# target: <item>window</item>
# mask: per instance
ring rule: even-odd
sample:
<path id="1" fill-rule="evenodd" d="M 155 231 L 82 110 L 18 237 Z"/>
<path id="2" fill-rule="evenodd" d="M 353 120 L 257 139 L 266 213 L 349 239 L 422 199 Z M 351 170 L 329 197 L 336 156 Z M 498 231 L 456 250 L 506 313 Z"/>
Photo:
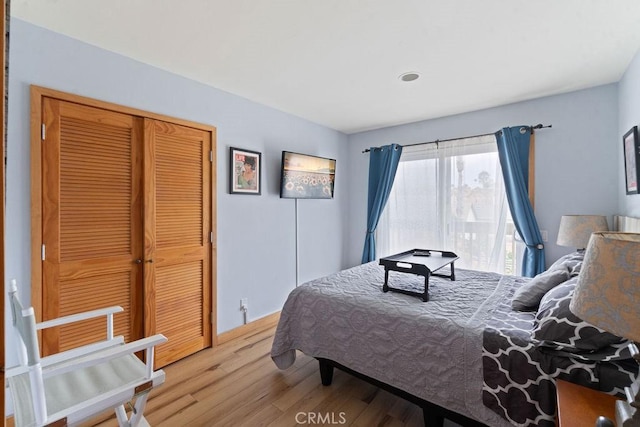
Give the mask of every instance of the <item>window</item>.
<path id="1" fill-rule="evenodd" d="M 456 265 L 463 268 L 511 274 L 516 274 L 514 230 L 507 203 L 503 180 L 494 135 L 404 147 L 397 171 L 392 191 L 376 231 L 377 256 L 382 257 L 415 248 L 454 251 L 460 258 Z"/>

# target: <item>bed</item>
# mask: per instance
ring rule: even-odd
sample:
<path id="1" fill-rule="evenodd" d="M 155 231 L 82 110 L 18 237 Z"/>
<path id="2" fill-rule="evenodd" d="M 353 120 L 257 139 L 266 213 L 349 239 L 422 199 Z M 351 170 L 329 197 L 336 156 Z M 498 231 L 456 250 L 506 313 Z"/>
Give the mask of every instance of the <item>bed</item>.
<path id="1" fill-rule="evenodd" d="M 332 368 L 337 367 L 389 390 L 422 406 L 426 425 L 441 425 L 444 417 L 464 426 L 553 426 L 555 414 L 555 379 L 562 378 L 621 396 L 623 391 L 637 373 L 637 364 L 630 363 L 625 341 L 571 318 L 563 322 L 558 311 L 571 296 L 581 262 L 581 254 L 575 253 L 559 259 L 550 269 L 563 270 L 564 277 L 549 291 L 539 295 L 539 304 L 534 310 L 514 309 L 514 296 L 522 297 L 522 289 L 529 289 L 540 280 L 456 268 L 456 281 L 432 276 L 429 288 L 429 302 L 401 293 L 383 293 L 384 268 L 375 261 L 302 284 L 291 292 L 284 306 L 274 339 L 271 356 L 278 368 L 285 369 L 293 364 L 298 350 L 318 359 L 323 384 L 330 385 Z M 390 271 L 390 279 L 404 288 L 419 291 L 424 288 L 423 277 Z"/>

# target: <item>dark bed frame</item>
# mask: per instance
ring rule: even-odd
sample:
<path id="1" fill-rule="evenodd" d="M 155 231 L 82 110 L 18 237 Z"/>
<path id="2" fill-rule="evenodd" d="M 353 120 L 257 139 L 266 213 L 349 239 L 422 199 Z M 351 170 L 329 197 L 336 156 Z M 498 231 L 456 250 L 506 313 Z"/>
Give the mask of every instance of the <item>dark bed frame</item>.
<path id="1" fill-rule="evenodd" d="M 442 427 L 445 419 L 452 421 L 464 427 L 488 427 L 482 423 L 427 401 L 395 387 L 360 373 L 331 360 L 322 358 L 315 358 L 318 360 L 322 384 L 327 387 L 332 383 L 334 368 L 336 368 L 393 394 L 417 405 L 422 408 L 425 427 Z"/>

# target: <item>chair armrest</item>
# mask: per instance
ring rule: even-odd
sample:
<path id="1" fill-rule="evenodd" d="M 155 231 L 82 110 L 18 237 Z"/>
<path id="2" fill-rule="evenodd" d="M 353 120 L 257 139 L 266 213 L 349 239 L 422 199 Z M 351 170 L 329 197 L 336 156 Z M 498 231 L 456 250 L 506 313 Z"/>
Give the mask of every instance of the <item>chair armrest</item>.
<path id="1" fill-rule="evenodd" d="M 157 345 L 162 344 L 168 340 L 161 333 L 153 336 L 141 339 L 134 342 L 109 348 L 87 355 L 77 357 L 43 368 L 43 377 L 46 378 L 68 372 L 86 367 L 103 363 L 113 359 L 141 351 L 150 349 Z"/>
<path id="2" fill-rule="evenodd" d="M 118 306 L 104 308 L 75 314 L 57 318 L 50 320 L 41 322 L 36 324 L 36 330 L 40 330 L 53 327 L 60 326 L 66 324 L 85 320 L 97 317 L 112 315 L 112 314 L 124 311 L 122 307 Z"/>

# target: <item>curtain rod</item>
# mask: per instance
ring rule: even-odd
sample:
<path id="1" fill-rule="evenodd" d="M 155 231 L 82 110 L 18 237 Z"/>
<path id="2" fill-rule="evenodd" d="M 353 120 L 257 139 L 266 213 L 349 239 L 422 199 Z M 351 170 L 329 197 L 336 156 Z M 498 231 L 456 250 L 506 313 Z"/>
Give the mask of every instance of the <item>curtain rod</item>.
<path id="1" fill-rule="evenodd" d="M 480 137 L 484 136 L 495 135 L 495 132 L 491 133 L 480 134 L 462 137 L 446 139 L 441 139 L 443 140 L 438 139 L 433 141 L 419 143 L 409 144 L 403 145 L 403 147 L 422 145 L 451 141 L 461 139 Z M 533 130 L 545 128 L 551 128 L 553 125 L 546 125 L 538 124 L 533 126 L 528 126 Z M 370 149 L 366 149 L 361 152 L 363 153 L 370 152 Z"/>

